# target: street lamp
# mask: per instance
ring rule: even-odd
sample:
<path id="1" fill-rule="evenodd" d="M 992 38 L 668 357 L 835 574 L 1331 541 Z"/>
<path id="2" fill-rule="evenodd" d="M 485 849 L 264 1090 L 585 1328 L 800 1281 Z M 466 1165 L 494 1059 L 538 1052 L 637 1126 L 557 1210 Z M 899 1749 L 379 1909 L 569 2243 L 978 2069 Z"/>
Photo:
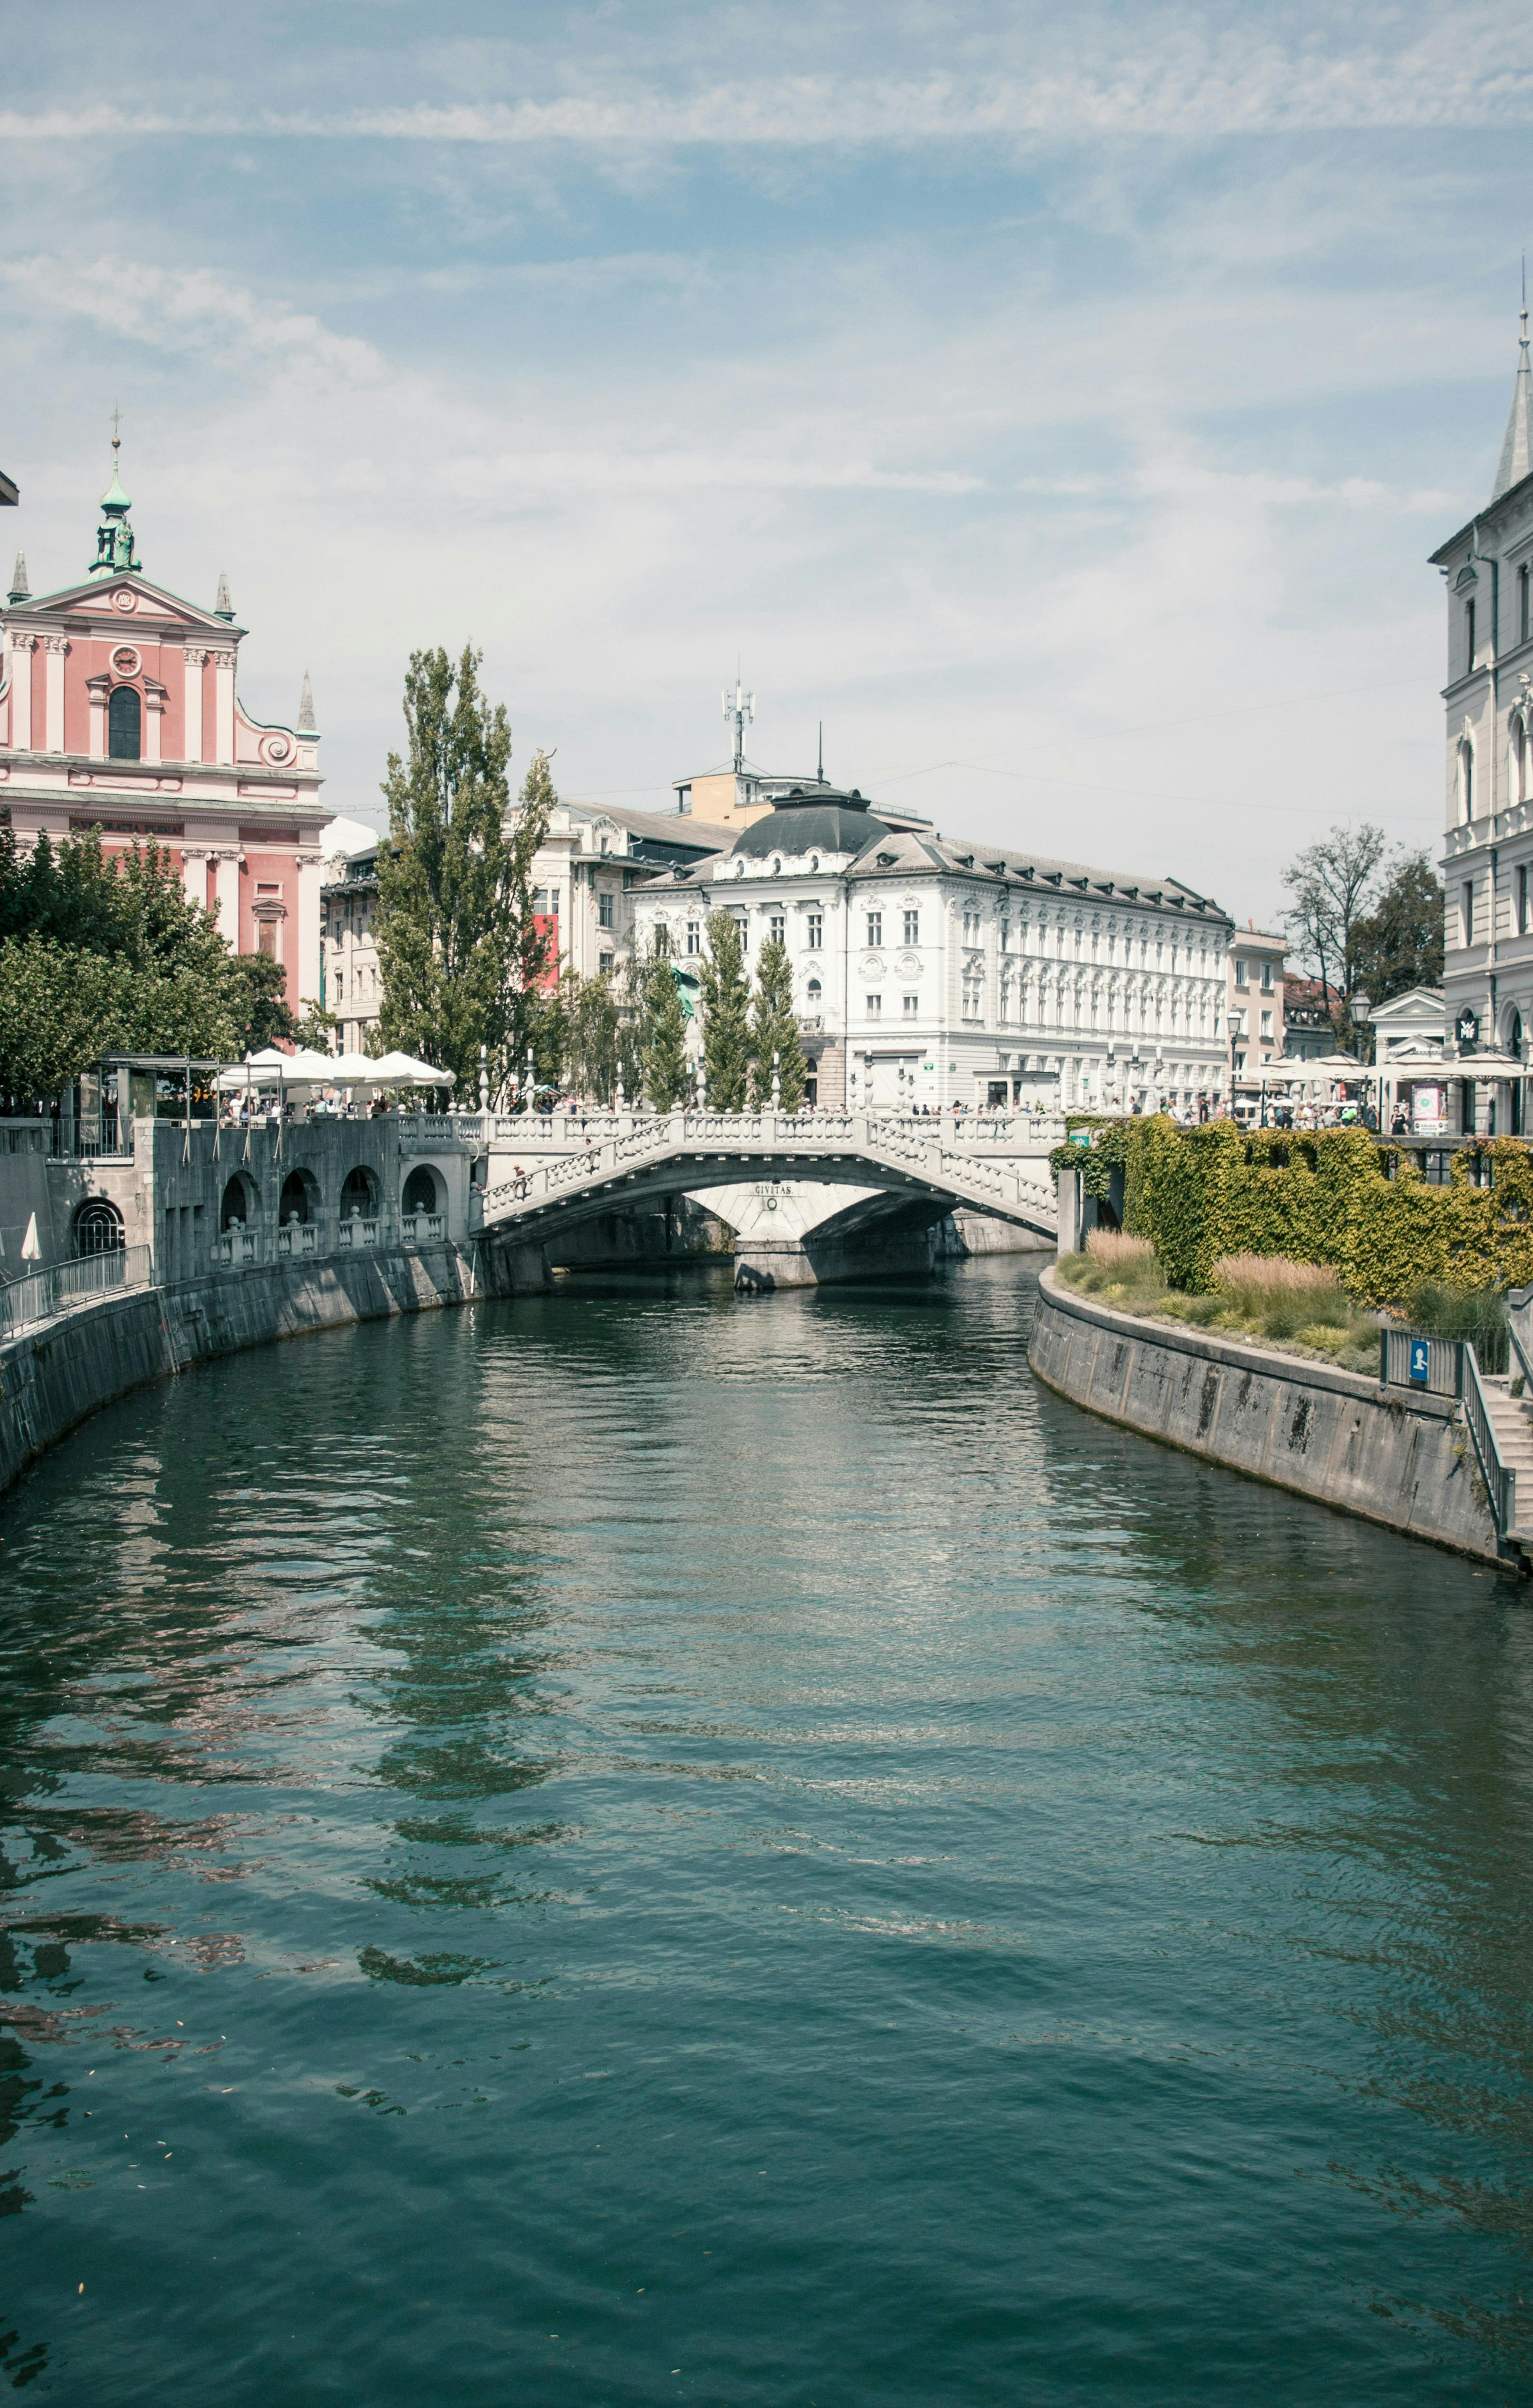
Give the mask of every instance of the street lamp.
<path id="1" fill-rule="evenodd" d="M 1237 1050 L 1246 1032 L 1248 1015 L 1244 1007 L 1239 1007 L 1230 1016 L 1231 1059 L 1230 1104 L 1230 1116 L 1232 1120 L 1238 1119 L 1237 1105 Z"/>
<path id="2" fill-rule="evenodd" d="M 1365 1030 L 1369 1024 L 1371 1013 L 1371 997 L 1364 991 L 1359 991 L 1351 997 L 1350 1012 L 1355 1030 Z M 1382 1125 L 1382 1087 L 1381 1083 L 1380 1108 L 1376 1115 L 1376 1125 Z M 1371 1090 L 1372 1082 L 1365 1072 L 1365 1096 Z M 1365 1101 L 1365 1115 L 1368 1109 Z M 1359 1043 L 1359 1055 L 1362 1049 Z"/>

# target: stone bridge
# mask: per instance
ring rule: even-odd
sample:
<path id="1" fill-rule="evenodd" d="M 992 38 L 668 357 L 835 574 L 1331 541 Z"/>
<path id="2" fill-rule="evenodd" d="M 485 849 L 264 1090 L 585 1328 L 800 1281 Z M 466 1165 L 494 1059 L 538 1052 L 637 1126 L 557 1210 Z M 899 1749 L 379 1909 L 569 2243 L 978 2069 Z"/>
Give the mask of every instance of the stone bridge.
<path id="1" fill-rule="evenodd" d="M 741 1285 L 768 1287 L 931 1268 L 934 1230 L 956 1211 L 983 1215 L 1052 1244 L 1058 1233 L 1057 1204 L 1047 1152 L 1063 1136 L 1062 1125 L 1032 1116 L 975 1116 L 957 1123 L 878 1113 L 729 1113 L 680 1110 L 668 1113 L 603 1115 L 578 1121 L 500 1118 L 489 1145 L 482 1228 L 512 1248 L 536 1247 L 553 1253 L 580 1225 L 609 1215 L 654 1209 L 678 1195 L 718 1197 L 721 1215 L 743 1229 L 736 1243 L 737 1275 Z M 781 1221 L 769 1220 L 781 1200 Z"/>

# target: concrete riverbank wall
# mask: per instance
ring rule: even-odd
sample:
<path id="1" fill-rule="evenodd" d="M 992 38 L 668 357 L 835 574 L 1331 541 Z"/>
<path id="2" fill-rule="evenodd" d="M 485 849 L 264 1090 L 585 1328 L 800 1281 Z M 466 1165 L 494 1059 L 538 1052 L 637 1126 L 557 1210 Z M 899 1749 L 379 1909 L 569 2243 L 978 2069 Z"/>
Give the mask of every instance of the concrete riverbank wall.
<path id="1" fill-rule="evenodd" d="M 1392 1528 L 1490 1561 L 1506 1561 L 1467 1429 L 1454 1400 L 1382 1388 L 1376 1381 L 1267 1349 L 1239 1344 L 1110 1311 L 1067 1288 L 1052 1270 L 1043 1272 L 1029 1354 L 1030 1366 L 1046 1386 L 1104 1418 L 1251 1476 Z"/>
<path id="2" fill-rule="evenodd" d="M 273 1263 L 204 1275 L 176 1284 L 121 1291 L 82 1301 L 0 1345 L 0 1493 L 39 1455 L 105 1404 L 197 1363 L 283 1339 L 357 1322 L 466 1302 L 476 1294 L 500 1291 L 512 1266 L 497 1264 L 490 1250 L 445 1242 L 415 1250 L 401 1247 L 302 1262 Z"/>

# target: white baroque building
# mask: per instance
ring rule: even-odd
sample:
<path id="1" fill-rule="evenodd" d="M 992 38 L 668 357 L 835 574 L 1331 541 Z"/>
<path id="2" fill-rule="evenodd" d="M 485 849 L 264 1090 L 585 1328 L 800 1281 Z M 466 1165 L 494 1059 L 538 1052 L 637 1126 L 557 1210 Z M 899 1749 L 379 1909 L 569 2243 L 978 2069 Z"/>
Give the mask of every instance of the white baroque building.
<path id="1" fill-rule="evenodd" d="M 1445 887 L 1445 1024 L 1454 1130 L 1518 1133 L 1526 1126 L 1527 1033 L 1533 1026 L 1533 386 L 1525 306 L 1513 399 L 1488 505 L 1430 556 L 1445 580 L 1447 606 L 1445 843 L 1441 863 Z"/>
<path id="2" fill-rule="evenodd" d="M 1136 876 L 888 825 L 859 792 L 789 792 L 709 858 L 675 867 L 634 893 L 635 936 L 646 949 L 662 929 L 683 968 L 703 953 L 709 912 L 727 909 L 741 924 L 748 970 L 774 934 L 788 950 L 814 1101 L 826 1108 L 1011 1105 L 1196 1110 L 1228 1096 L 1231 1064 L 1225 1027 L 1226 965 L 1233 923 L 1220 907 L 1174 878 Z"/>

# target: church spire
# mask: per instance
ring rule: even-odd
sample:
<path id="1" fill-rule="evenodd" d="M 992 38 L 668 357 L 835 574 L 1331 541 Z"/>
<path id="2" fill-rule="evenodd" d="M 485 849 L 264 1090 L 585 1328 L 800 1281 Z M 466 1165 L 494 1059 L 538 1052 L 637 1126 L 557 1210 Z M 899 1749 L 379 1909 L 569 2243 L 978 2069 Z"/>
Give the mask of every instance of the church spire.
<path id="1" fill-rule="evenodd" d="M 121 412 L 113 408 L 112 478 L 101 502 L 102 519 L 97 534 L 97 554 L 88 573 L 93 578 L 109 577 L 122 570 L 138 570 L 142 566 L 136 554 L 134 535 L 127 516 L 132 504 L 120 480 Z"/>
<path id="2" fill-rule="evenodd" d="M 1510 488 L 1533 472 L 1533 376 L 1530 372 L 1528 323 L 1525 258 L 1523 273 L 1523 296 L 1519 362 L 1512 401 L 1491 500 L 1497 501 Z"/>
<path id="3" fill-rule="evenodd" d="M 306 667 L 303 678 L 295 732 L 299 734 L 318 734 L 309 672 Z"/>
<path id="4" fill-rule="evenodd" d="M 11 584 L 7 599 L 13 606 L 30 599 L 30 586 L 24 552 L 19 551 L 16 557 Z"/>

